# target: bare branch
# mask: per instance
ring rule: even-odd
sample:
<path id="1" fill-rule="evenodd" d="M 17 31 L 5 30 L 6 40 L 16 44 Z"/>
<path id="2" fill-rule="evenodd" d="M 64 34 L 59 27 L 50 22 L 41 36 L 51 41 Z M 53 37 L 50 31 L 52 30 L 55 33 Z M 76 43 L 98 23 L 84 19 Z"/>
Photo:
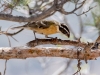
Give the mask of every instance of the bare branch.
<path id="1" fill-rule="evenodd" d="M 31 57 L 40 57 L 44 56 L 49 57 L 63 57 L 73 59 L 77 59 L 77 50 L 73 49 L 67 49 L 59 47 L 50 48 L 50 47 L 39 48 L 33 47 L 35 48 L 23 47 L 12 47 L 14 48 L 8 47 L 4 47 L 6 48 L 0 48 L 0 59 L 9 59 L 16 58 L 25 59 Z M 100 56 L 100 50 L 91 50 L 88 54 L 87 60 L 92 60 Z M 80 52 L 79 56 L 80 60 L 84 60 L 84 54 L 83 50 L 80 50 Z"/>
<path id="2" fill-rule="evenodd" d="M 12 14 L 12 12 L 15 6 L 16 8 L 17 4 L 18 6 L 19 0 L 15 1 L 12 1 L 12 3 L 8 3 L 4 1 L 3 0 L 1 4 L 0 2 L 1 6 L 0 8 L 2 9 L 2 8 L 4 9 L 0 11 L 2 13 L 8 14 Z M 3 4 L 2 5 L 2 3 L 3 3 Z"/>
<path id="3" fill-rule="evenodd" d="M 97 7 L 95 6 L 93 7 L 89 7 L 89 9 L 87 11 L 83 12 L 80 14 L 73 13 L 76 14 L 78 16 L 82 15 L 88 12 L 94 8 L 95 7 Z"/>
<path id="4" fill-rule="evenodd" d="M 34 8 L 30 8 L 29 5 L 27 5 L 29 9 L 29 13 L 30 15 L 35 14 L 37 14 L 37 12 L 41 12 L 42 13 L 48 9 L 47 7 L 48 5 L 51 6 L 52 6 L 53 2 L 54 1 L 47 3 L 46 2 L 49 2 L 46 0 L 36 0 L 36 2 Z M 42 6 L 45 2 L 46 3 L 46 5 Z M 39 5 L 38 2 L 41 2 Z"/>
<path id="5" fill-rule="evenodd" d="M 79 73 L 81 75 L 81 72 L 80 72 L 81 70 L 81 65 L 82 63 L 79 57 L 80 53 L 80 51 L 77 51 L 78 57 L 77 61 L 78 60 L 77 68 L 79 69 L 72 75 L 75 75 Z"/>
<path id="6" fill-rule="evenodd" d="M 76 2 L 75 9 L 70 12 L 68 12 L 63 9 L 63 5 L 67 2 L 71 0 L 54 0 L 54 3 L 48 10 L 44 11 L 40 14 L 35 15 L 28 18 L 26 17 L 20 16 L 16 16 L 5 14 L 0 13 L 0 19 L 2 20 L 6 20 L 18 22 L 28 22 L 41 20 L 48 17 L 52 15 L 57 11 L 62 13 L 66 15 L 70 14 L 74 14 L 72 13 L 76 14 L 74 12 L 83 6 L 86 0 L 84 0 L 84 1 L 80 3 Z M 81 4 L 81 5 L 77 7 L 77 4 Z M 85 11 L 83 14 L 86 13 Z M 87 10 L 87 12 L 88 12 L 88 11 Z"/>
<path id="7" fill-rule="evenodd" d="M 49 9 L 42 12 L 41 14 L 37 14 L 37 15 L 32 16 L 28 18 L 27 17 L 23 17 L 23 16 L 13 16 L 13 15 L 11 15 L 10 14 L 8 15 L 8 14 L 2 14 L 2 13 L 0 13 L 0 18 L 1 20 L 9 20 L 9 21 L 15 21 L 15 22 L 31 22 L 31 21 L 38 21 L 38 20 L 41 20 L 50 16 L 53 15 L 57 11 L 61 12 L 62 13 L 66 15 L 68 15 L 68 14 L 73 14 L 73 13 L 76 14 L 76 13 L 73 12 L 77 11 L 78 9 L 81 8 L 84 4 L 86 0 L 83 1 L 82 3 L 78 3 L 77 1 L 75 6 L 75 9 L 70 12 L 68 12 L 63 9 L 63 5 L 67 2 L 71 0 L 54 0 L 54 4 Z M 77 4 L 82 4 L 81 5 L 77 7 Z M 83 12 L 82 14 L 86 13 L 86 12 Z M 91 7 L 89 10 L 92 9 Z M 33 11 L 34 12 L 34 11 Z M 88 11 L 87 11 L 88 12 Z"/>
<path id="8" fill-rule="evenodd" d="M 21 32 L 23 29 L 20 29 L 20 30 L 14 33 L 9 33 L 5 31 L 0 31 L 0 35 L 3 34 L 8 36 L 12 36 L 17 34 Z"/>
<path id="9" fill-rule="evenodd" d="M 26 22 L 37 21 L 45 18 L 55 13 L 56 12 L 55 7 L 55 3 L 54 3 L 51 8 L 50 8 L 44 12 L 40 14 L 34 16 L 28 17 L 30 18 L 20 16 L 16 16 L 5 14 L 0 13 L 0 19 L 2 20 L 6 20 L 18 22 Z"/>
<path id="10" fill-rule="evenodd" d="M 64 40 L 59 39 L 55 38 L 51 38 L 53 39 L 38 39 L 38 45 L 48 44 L 61 45 L 70 45 L 77 46 L 84 47 L 88 44 L 86 43 L 82 43 L 78 41 Z M 32 40 L 34 41 L 29 41 L 31 42 L 27 43 L 27 46 L 32 47 L 36 46 L 37 41 L 36 40 Z M 92 46 L 94 44 L 92 43 L 88 43 Z"/>
<path id="11" fill-rule="evenodd" d="M 10 29 L 8 27 L 7 31 L 1 31 L 0 29 L 0 35 L 4 34 L 5 35 L 7 36 L 9 43 L 10 48 L 11 47 L 11 43 L 10 40 L 8 36 L 12 37 L 14 40 L 18 42 L 13 36 L 21 32 L 23 29 L 21 29 L 18 31 L 14 33 L 10 33 L 6 32 Z"/>
<path id="12" fill-rule="evenodd" d="M 9 37 L 7 36 L 9 44 L 10 48 L 11 47 L 11 43 Z"/>
<path id="13" fill-rule="evenodd" d="M 100 50 L 99 48 L 95 49 L 92 49 L 92 48 L 94 44 L 92 43 L 90 43 L 86 44 L 88 43 L 83 43 L 79 41 L 62 40 L 60 40 L 62 39 L 38 39 L 39 42 L 37 43 L 41 44 L 45 44 L 43 43 L 48 44 L 56 44 L 67 45 L 76 46 L 76 48 L 66 49 L 67 48 L 57 47 L 41 47 L 43 48 L 37 47 L 39 48 L 35 47 L 26 47 L 28 46 L 24 47 L 26 46 L 16 47 L 11 48 L 11 47 L 4 48 L 0 48 L 0 59 L 5 59 L 18 58 L 25 59 L 31 57 L 40 57 L 38 56 L 42 57 L 40 56 L 56 57 L 63 57 L 73 59 L 78 59 L 87 61 L 88 60 L 92 60 L 100 56 Z M 33 46 L 36 41 L 35 40 L 28 43 L 29 46 Z M 97 40 L 99 40 L 100 37 L 99 36 Z"/>
<path id="14" fill-rule="evenodd" d="M 7 65 L 7 60 L 5 60 L 5 65 L 4 74 L 3 75 L 7 74 L 6 73 Z"/>
<path id="15" fill-rule="evenodd" d="M 0 13 L 0 19 L 2 20 L 6 20 L 18 22 L 26 22 L 37 21 L 45 18 L 55 13 L 57 11 L 54 11 L 55 7 L 55 6 L 54 4 L 51 8 L 46 11 L 42 13 L 37 15 L 38 16 L 32 16 L 28 18 L 26 17 L 19 16 L 15 16 L 7 14 L 4 14 Z"/>
<path id="16" fill-rule="evenodd" d="M 81 5 L 77 7 L 78 2 L 76 2 L 75 7 L 72 11 L 68 12 L 66 11 L 62 8 L 59 12 L 60 12 L 66 15 L 71 14 L 78 10 L 79 9 L 85 4 L 86 0 L 82 1 L 84 2 L 81 2 Z M 80 0 L 78 0 L 78 1 L 79 1 Z"/>

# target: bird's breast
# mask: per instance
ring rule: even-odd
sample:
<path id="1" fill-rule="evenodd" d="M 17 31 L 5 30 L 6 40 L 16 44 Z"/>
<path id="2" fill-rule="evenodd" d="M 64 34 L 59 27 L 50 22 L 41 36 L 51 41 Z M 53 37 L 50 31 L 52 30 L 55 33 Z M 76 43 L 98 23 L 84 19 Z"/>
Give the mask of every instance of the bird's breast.
<path id="1" fill-rule="evenodd" d="M 41 28 L 34 28 L 33 30 L 38 33 L 46 35 L 50 35 L 53 34 L 58 33 L 58 26 L 54 25 L 56 26 L 52 25 L 48 28 L 43 29 Z"/>

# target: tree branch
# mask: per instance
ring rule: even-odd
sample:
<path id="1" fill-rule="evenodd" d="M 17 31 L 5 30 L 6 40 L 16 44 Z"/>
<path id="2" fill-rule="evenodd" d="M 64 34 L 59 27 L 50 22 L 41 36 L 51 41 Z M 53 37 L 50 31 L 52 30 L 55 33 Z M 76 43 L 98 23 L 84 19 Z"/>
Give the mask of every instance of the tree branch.
<path id="1" fill-rule="evenodd" d="M 60 44 L 65 45 L 76 46 L 76 47 L 69 49 L 64 48 L 60 47 L 42 47 L 44 48 L 37 47 L 39 48 L 33 47 L 29 47 L 29 46 L 33 46 L 35 44 L 36 40 L 34 40 L 30 42 L 26 45 L 28 45 L 28 47 L 23 47 L 25 46 L 21 47 L 16 47 L 10 48 L 12 47 L 4 48 L 0 48 L 0 58 L 3 59 L 7 59 L 16 58 L 25 59 L 31 57 L 47 56 L 50 57 L 63 57 L 73 59 L 78 59 L 76 58 L 83 60 L 85 60 L 87 63 L 87 60 L 90 60 L 95 59 L 95 58 L 100 56 L 100 51 L 99 51 L 100 49 L 92 49 L 92 48 L 94 44 L 92 43 L 90 43 L 86 44 L 88 43 L 83 43 L 79 41 L 62 40 L 60 40 L 62 39 L 38 39 L 39 43 L 38 41 L 38 44 L 45 44 L 43 43 L 48 44 Z"/>
<path id="2" fill-rule="evenodd" d="M 29 17 L 29 18 L 21 16 L 15 16 L 8 14 L 4 14 L 0 13 L 0 19 L 2 20 L 6 20 L 18 22 L 26 22 L 37 21 L 45 18 L 55 13 L 56 11 L 55 0 L 53 6 L 44 12 L 40 14 L 33 16 Z M 66 1 L 67 3 L 67 0 Z"/>
<path id="3" fill-rule="evenodd" d="M 87 43 L 83 43 L 78 40 L 74 41 L 70 40 L 63 40 L 55 38 L 51 38 L 53 39 L 38 39 L 38 45 L 48 44 L 61 45 L 68 45 L 75 46 L 86 47 L 84 46 L 88 45 Z M 29 47 L 35 47 L 37 42 L 37 40 L 34 40 L 27 43 L 28 48 Z M 89 43 L 90 46 L 91 45 L 92 47 L 93 43 Z"/>
<path id="4" fill-rule="evenodd" d="M 32 48 L 22 47 L 23 48 L 19 47 L 16 47 L 12 48 L 9 47 L 5 48 L 0 48 L 0 59 L 9 59 L 16 58 L 25 59 L 31 57 L 40 57 L 44 56 L 49 57 L 63 57 L 73 59 L 77 59 L 77 56 L 80 56 L 78 58 L 82 59 L 83 61 L 84 59 L 84 51 L 82 50 L 80 50 L 80 54 L 78 55 L 77 54 L 77 50 L 73 49 L 67 49 L 59 47 L 55 48 L 46 47 L 42 48 L 35 48 L 37 47 Z M 88 60 L 92 60 L 100 56 L 100 50 L 94 50 L 88 53 L 87 61 Z"/>
<path id="5" fill-rule="evenodd" d="M 76 3 L 75 8 L 76 9 L 74 9 L 70 12 L 68 12 L 63 9 L 63 5 L 71 0 L 54 0 L 54 2 L 52 6 L 47 10 L 44 11 L 40 14 L 35 15 L 30 17 L 16 16 L 15 16 L 8 14 L 4 14 L 0 13 L 0 19 L 3 20 L 13 21 L 18 22 L 28 22 L 41 20 L 50 16 L 53 15 L 56 11 L 61 12 L 61 13 L 66 15 L 71 14 L 75 14 L 77 13 L 73 13 L 83 6 L 86 0 L 84 0 L 81 4 L 80 2 L 81 5 L 77 7 L 78 3 L 79 2 Z M 93 8 L 89 8 L 89 10 L 85 12 L 84 12 L 81 14 L 79 15 L 81 15 L 87 12 Z"/>
<path id="6" fill-rule="evenodd" d="M 26 22 L 37 21 L 45 18 L 55 13 L 54 8 L 54 6 L 52 6 L 52 7 L 43 13 L 40 14 L 36 16 L 32 16 L 28 18 L 27 17 L 19 16 L 15 16 L 8 14 L 4 14 L 0 13 L 0 19 L 3 20 L 13 21 L 18 22 Z"/>

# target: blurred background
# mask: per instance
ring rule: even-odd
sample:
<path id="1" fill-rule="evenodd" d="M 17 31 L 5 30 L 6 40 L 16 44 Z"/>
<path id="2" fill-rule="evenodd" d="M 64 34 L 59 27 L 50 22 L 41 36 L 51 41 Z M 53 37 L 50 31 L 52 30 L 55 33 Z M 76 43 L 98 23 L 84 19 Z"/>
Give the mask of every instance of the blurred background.
<path id="1" fill-rule="evenodd" d="M 59 33 L 55 34 L 49 36 L 52 37 L 57 37 L 61 39 L 76 40 L 81 37 L 81 41 L 84 42 L 95 42 L 95 41 L 100 34 L 100 0 L 87 0 L 83 6 L 83 7 L 76 11 L 77 14 L 80 14 L 85 11 L 88 11 L 88 12 L 82 15 L 80 16 L 76 16 L 75 14 L 65 15 L 58 12 L 57 12 L 53 15 L 47 18 L 44 19 L 49 20 L 53 20 L 57 21 L 61 23 L 65 23 L 69 28 L 71 32 L 71 34 L 70 38 L 68 38 L 62 34 Z M 70 75 L 74 74 L 77 70 L 77 60 L 70 59 L 66 58 L 54 57 L 36 57 L 36 58 L 18 59 L 11 59 L 7 61 L 6 71 L 5 75 Z M 35 5 L 37 1 L 38 2 L 42 0 L 20 0 L 19 2 L 19 6 L 14 7 L 12 14 L 16 16 L 21 16 L 30 17 L 28 8 L 26 5 L 28 4 L 30 8 L 35 9 L 36 9 Z M 97 58 L 97 60 L 89 60 L 87 64 L 83 61 L 80 62 L 82 62 L 81 67 L 81 75 L 100 75 L 100 68 L 99 64 L 100 62 L 100 58 Z M 19 41 L 17 42 L 10 37 L 11 45 L 13 47 L 19 46 L 23 46 L 28 42 L 34 39 L 34 36 L 32 31 L 28 30 L 25 30 L 13 37 Z M 24 25 L 26 23 L 22 22 L 21 23 L 3 20 L 0 20 L 0 24 L 1 28 L 2 31 L 6 31 L 9 27 L 13 25 L 13 27 L 16 26 Z M 11 10 L 9 9 L 6 10 L 6 5 L 6 4 L 15 5 L 12 3 L 18 0 L 0 0 L 1 8 L 1 12 L 6 14 L 7 13 Z M 0 35 L 0 47 L 9 47 L 9 44 L 7 36 L 3 35 Z M 71 0 L 65 4 L 63 8 L 67 11 L 70 11 L 74 9 L 75 5 L 74 0 Z M 5 60 L 0 59 L 0 71 L 3 75 L 4 71 L 5 65 Z M 45 1 L 41 7 L 41 9 L 45 9 L 43 7 L 50 3 L 51 2 L 53 2 L 53 0 L 43 0 Z M 47 46 L 52 47 L 57 47 L 58 45 L 42 45 L 39 47 L 43 47 Z M 45 38 L 44 35 L 38 34 L 36 34 L 36 37 L 39 38 Z M 94 7 L 93 9 L 89 11 L 88 10 L 89 8 L 90 7 Z M 8 32 L 14 32 L 14 30 L 10 30 L 10 28 Z M 60 47 L 65 47 L 66 49 L 66 46 L 64 46 L 60 45 Z M 97 5 L 96 6 L 96 7 L 93 6 Z M 81 1 L 83 0 L 79 0 Z M 4 8 L 5 10 L 3 10 Z"/>

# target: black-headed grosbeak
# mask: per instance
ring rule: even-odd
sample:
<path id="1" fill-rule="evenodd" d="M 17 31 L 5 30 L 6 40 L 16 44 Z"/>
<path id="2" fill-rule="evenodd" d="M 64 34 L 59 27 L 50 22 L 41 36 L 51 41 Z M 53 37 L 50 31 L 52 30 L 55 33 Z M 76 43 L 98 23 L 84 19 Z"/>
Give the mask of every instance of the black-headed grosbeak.
<path id="1" fill-rule="evenodd" d="M 55 21 L 48 21 L 44 20 L 42 21 L 38 21 L 30 23 L 27 24 L 22 26 L 14 27 L 11 29 L 20 29 L 18 28 L 23 29 L 25 29 L 32 30 L 37 33 L 44 34 L 47 38 L 47 36 L 52 34 L 59 33 L 59 32 L 62 33 L 68 37 L 70 37 L 70 32 L 67 26 L 68 25 L 62 24 L 64 23 L 59 23 Z"/>

